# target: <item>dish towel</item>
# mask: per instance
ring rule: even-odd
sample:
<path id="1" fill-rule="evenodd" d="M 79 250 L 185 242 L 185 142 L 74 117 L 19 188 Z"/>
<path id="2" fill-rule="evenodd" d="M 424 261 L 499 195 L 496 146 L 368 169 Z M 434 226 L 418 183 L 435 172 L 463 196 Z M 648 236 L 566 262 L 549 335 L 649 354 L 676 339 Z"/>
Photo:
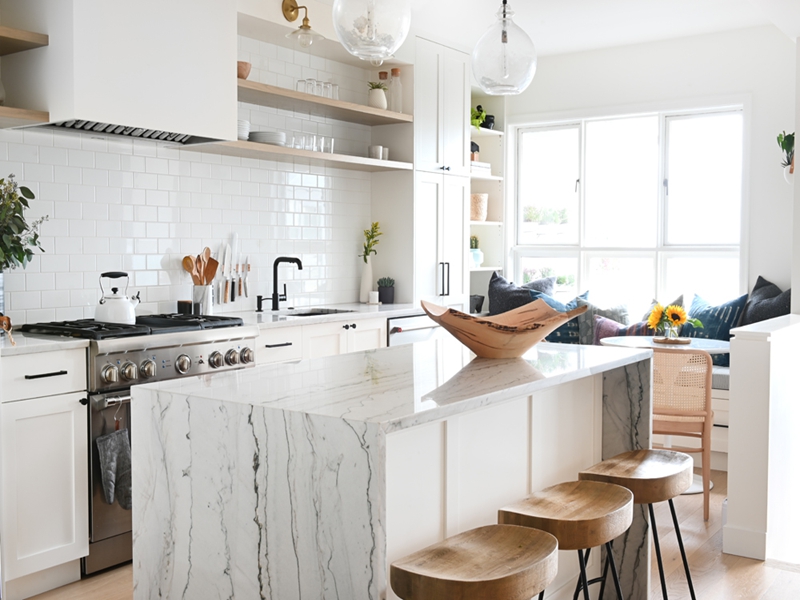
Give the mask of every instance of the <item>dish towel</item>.
<path id="1" fill-rule="evenodd" d="M 100 437 L 96 441 L 98 449 L 101 469 L 101 477 L 106 503 L 113 504 L 115 496 L 120 505 L 123 509 L 130 510 L 132 506 L 131 499 L 132 491 L 131 468 L 131 449 L 127 430 L 122 429 Z"/>

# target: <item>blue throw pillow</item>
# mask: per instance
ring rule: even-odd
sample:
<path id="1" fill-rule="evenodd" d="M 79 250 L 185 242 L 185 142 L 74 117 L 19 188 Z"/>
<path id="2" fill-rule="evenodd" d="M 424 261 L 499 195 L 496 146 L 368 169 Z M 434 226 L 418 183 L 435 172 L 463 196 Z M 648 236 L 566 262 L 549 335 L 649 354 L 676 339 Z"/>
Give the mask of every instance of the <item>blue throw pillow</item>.
<path id="1" fill-rule="evenodd" d="M 580 339 L 579 330 L 579 326 L 577 318 L 573 318 L 558 328 L 544 339 L 549 342 L 578 344 Z M 544 293 L 535 290 L 531 290 L 530 295 L 533 301 L 541 299 L 554 309 L 560 312 L 567 312 L 578 307 L 578 299 L 587 300 L 589 292 L 588 291 L 565 304 Z"/>
<path id="2" fill-rule="evenodd" d="M 688 317 L 699 319 L 703 325 L 703 328 L 696 328 L 690 324 L 684 324 L 681 330 L 681 336 L 711 339 L 726 341 L 730 341 L 730 329 L 738 326 L 743 311 L 749 295 L 745 294 L 738 298 L 717 306 L 711 306 L 704 300 L 696 294 L 688 313 Z M 729 367 L 729 354 L 716 354 L 712 356 L 714 365 Z"/>

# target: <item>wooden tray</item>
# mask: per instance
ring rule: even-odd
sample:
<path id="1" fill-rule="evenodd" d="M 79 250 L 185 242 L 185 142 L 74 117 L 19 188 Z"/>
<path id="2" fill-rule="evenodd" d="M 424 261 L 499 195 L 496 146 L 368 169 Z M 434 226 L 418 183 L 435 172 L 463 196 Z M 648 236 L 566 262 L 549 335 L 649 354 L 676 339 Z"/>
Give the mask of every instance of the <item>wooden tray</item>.
<path id="1" fill-rule="evenodd" d="M 691 343 L 692 338 L 687 338 L 681 337 L 675 338 L 661 337 L 657 337 L 653 336 L 653 342 L 658 344 L 671 345 L 686 345 Z"/>

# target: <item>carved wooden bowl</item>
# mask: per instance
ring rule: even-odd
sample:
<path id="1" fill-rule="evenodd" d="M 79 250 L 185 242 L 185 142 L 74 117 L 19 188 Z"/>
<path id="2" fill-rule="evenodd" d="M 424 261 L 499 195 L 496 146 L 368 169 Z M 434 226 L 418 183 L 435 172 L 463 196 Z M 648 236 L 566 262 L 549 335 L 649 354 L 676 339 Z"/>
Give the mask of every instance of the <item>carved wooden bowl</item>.
<path id="1" fill-rule="evenodd" d="M 250 73 L 252 67 L 251 63 L 243 61 L 237 61 L 237 77 L 240 79 L 247 79 Z"/>
<path id="2" fill-rule="evenodd" d="M 561 313 L 548 305 L 545 301 L 539 299 L 519 308 L 491 317 L 477 317 L 452 309 L 439 306 L 425 301 L 421 301 L 422 307 L 427 314 L 479 357 L 488 358 L 512 358 L 521 357 L 532 347 L 564 323 L 586 311 L 589 307 L 584 305 L 565 313 Z"/>

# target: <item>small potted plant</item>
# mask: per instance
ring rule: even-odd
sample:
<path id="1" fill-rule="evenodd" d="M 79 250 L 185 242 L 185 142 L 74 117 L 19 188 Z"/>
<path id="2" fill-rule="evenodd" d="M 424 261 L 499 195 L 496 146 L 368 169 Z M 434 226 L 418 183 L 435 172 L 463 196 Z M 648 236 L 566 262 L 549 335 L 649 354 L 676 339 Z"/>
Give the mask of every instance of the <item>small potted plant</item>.
<path id="1" fill-rule="evenodd" d="M 781 164 L 784 168 L 784 175 L 788 183 L 792 183 L 792 176 L 794 172 L 794 133 L 788 134 L 784 131 L 776 137 L 780 147 L 783 152 L 783 159 Z"/>
<path id="2" fill-rule="evenodd" d="M 383 277 L 377 280 L 378 287 L 379 301 L 382 304 L 393 304 L 394 300 L 394 279 L 389 277 Z"/>
<path id="3" fill-rule="evenodd" d="M 687 343 L 688 338 L 679 338 L 680 327 L 686 323 L 692 324 L 695 328 L 702 328 L 703 324 L 698 319 L 689 317 L 683 307 L 679 305 L 670 305 L 666 307 L 656 303 L 647 320 L 647 327 L 664 337 L 654 337 L 653 341 L 660 343 L 668 343 L 676 344 Z"/>
<path id="4" fill-rule="evenodd" d="M 371 107 L 386 110 L 388 105 L 386 95 L 387 86 L 383 82 L 379 81 L 377 82 L 371 81 L 367 83 L 369 87 L 368 104 Z"/>
<path id="5" fill-rule="evenodd" d="M 377 254 L 375 247 L 380 241 L 378 238 L 382 235 L 380 228 L 379 222 L 372 222 L 370 229 L 363 230 L 364 235 L 363 254 L 361 256 L 364 262 L 360 287 L 359 301 L 366 304 L 369 300 L 369 293 L 372 289 L 373 284 L 372 267 L 370 258 L 372 254 Z"/>
<path id="6" fill-rule="evenodd" d="M 470 122 L 472 126 L 479 130 L 487 117 L 487 113 L 483 109 L 481 105 L 477 105 L 477 107 L 471 109 L 471 117 Z"/>
<path id="7" fill-rule="evenodd" d="M 480 267 L 484 260 L 484 256 L 483 252 L 479 248 L 479 240 L 477 236 L 473 235 L 470 238 L 470 252 L 474 268 Z"/>

